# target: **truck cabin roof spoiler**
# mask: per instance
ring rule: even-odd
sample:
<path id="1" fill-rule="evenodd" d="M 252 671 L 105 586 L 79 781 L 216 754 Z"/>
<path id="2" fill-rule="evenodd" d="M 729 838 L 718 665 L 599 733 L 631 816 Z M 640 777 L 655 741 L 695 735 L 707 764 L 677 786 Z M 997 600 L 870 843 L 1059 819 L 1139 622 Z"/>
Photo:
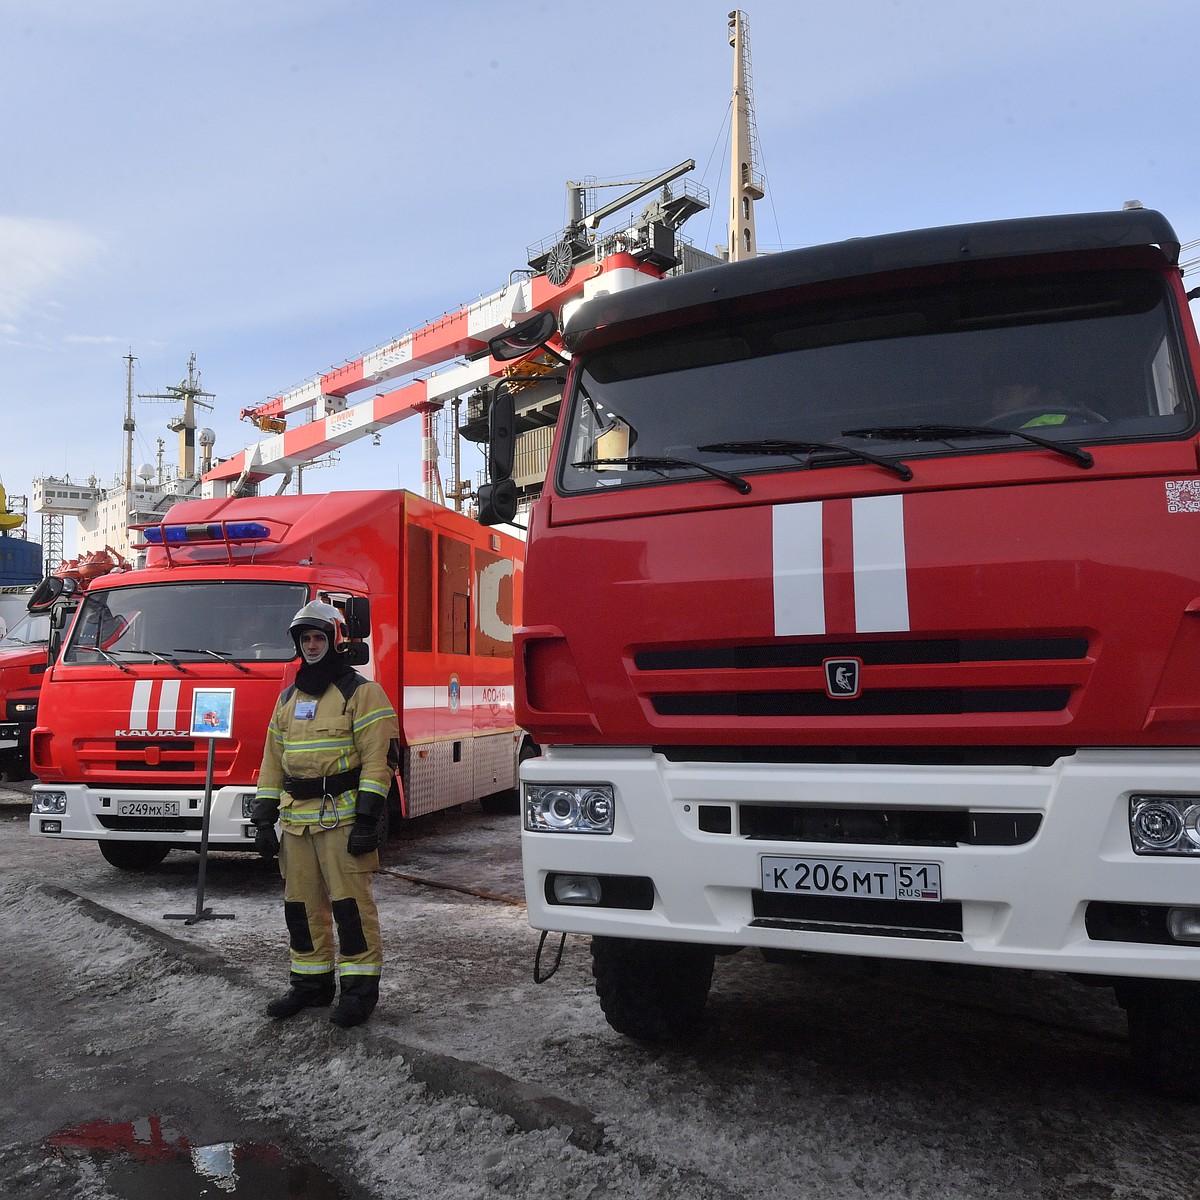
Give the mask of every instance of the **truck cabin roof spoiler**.
<path id="1" fill-rule="evenodd" d="M 573 313 L 562 336 L 565 346 L 574 354 L 588 348 L 612 327 L 757 294 L 870 275 L 978 261 L 1056 253 L 1156 246 L 1171 266 L 1177 263 L 1181 244 L 1169 222 L 1159 211 L 1135 208 L 1120 211 L 989 221 L 887 234 L 804 248 L 713 267 L 592 299 Z"/>

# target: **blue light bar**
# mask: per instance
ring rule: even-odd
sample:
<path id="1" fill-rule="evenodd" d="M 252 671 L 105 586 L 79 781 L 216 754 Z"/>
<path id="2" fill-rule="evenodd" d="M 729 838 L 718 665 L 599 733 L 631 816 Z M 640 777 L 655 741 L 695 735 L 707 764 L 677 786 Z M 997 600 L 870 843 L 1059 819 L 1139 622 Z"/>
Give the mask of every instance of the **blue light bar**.
<path id="1" fill-rule="evenodd" d="M 158 545 L 165 542 L 174 544 L 187 543 L 216 542 L 220 543 L 264 540 L 269 538 L 271 531 L 262 523 L 251 521 L 238 522 L 155 526 L 142 530 L 145 542 Z"/>

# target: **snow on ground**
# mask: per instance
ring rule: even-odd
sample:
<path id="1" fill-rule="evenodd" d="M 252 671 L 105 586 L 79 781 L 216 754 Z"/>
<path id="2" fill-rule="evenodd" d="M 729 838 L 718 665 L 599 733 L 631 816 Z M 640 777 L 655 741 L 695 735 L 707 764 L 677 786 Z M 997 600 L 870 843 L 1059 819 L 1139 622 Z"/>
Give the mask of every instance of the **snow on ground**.
<path id="1" fill-rule="evenodd" d="M 151 995 L 165 1032 L 185 1024 L 216 1045 L 236 1043 L 247 1057 L 235 1085 L 241 1104 L 294 1128 L 322 1161 L 342 1161 L 372 1197 L 671 1197 L 961 1197 L 1194 1198 L 1195 1110 L 1139 1094 L 1130 1077 L 1122 1018 L 1109 992 L 1057 978 L 818 961 L 798 970 L 769 965 L 747 954 L 718 961 L 706 1036 L 688 1048 L 652 1048 L 631 1043 L 608 1029 L 593 994 L 585 939 L 569 937 L 561 971 L 541 987 L 530 978 L 537 940 L 520 906 L 403 878 L 444 879 L 491 894 L 521 896 L 511 820 L 466 813 L 446 815 L 412 840 L 391 846 L 376 885 L 389 956 L 379 1009 L 364 1031 L 337 1032 L 316 1012 L 279 1025 L 262 1016 L 262 1005 L 285 983 L 286 953 L 277 874 L 247 854 L 209 858 L 205 903 L 236 918 L 186 925 L 162 917 L 194 908 L 197 858 L 177 852 L 146 877 L 131 877 L 104 865 L 92 844 L 49 844 L 24 834 L 23 818 L 0 822 L 0 912 L 5 923 L 53 924 L 55 956 L 94 958 L 86 983 Z M 528 1129 L 471 1094 L 445 1095 L 416 1079 L 435 1055 L 447 1055 L 503 1073 L 514 1093 L 526 1086 L 592 1115 L 605 1132 L 598 1151 L 571 1142 L 571 1128 Z M 103 927 L 46 885 L 66 888 L 138 923 L 145 930 Z"/>

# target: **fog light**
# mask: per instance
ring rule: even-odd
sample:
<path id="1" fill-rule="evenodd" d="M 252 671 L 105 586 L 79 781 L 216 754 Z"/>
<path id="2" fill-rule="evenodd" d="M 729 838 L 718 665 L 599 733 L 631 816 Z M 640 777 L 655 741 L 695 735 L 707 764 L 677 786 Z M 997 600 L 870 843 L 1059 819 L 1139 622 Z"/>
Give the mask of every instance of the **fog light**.
<path id="1" fill-rule="evenodd" d="M 600 834 L 612 834 L 614 826 L 614 794 L 611 785 L 550 785 L 525 783 L 523 787 L 524 805 L 524 826 L 527 831 Z"/>
<path id="2" fill-rule="evenodd" d="M 40 822 L 40 831 L 44 833 L 61 833 L 62 829 L 62 823 L 58 820 L 44 820 Z"/>
<path id="3" fill-rule="evenodd" d="M 1188 907 L 1175 907 L 1169 909 L 1167 913 L 1167 928 L 1170 935 L 1174 940 L 1184 942 L 1200 943 L 1200 909 Z"/>
<path id="4" fill-rule="evenodd" d="M 37 814 L 65 814 L 67 810 L 67 794 L 63 791 L 34 791 L 31 811 Z"/>
<path id="5" fill-rule="evenodd" d="M 595 905 L 601 902 L 601 885 L 598 877 L 585 875 L 567 875 L 559 874 L 553 878 L 553 889 L 556 900 L 564 905 Z"/>
<path id="6" fill-rule="evenodd" d="M 244 835 L 246 838 L 251 840 L 255 838 L 257 831 L 256 827 L 253 824 L 248 826 L 244 827 Z"/>

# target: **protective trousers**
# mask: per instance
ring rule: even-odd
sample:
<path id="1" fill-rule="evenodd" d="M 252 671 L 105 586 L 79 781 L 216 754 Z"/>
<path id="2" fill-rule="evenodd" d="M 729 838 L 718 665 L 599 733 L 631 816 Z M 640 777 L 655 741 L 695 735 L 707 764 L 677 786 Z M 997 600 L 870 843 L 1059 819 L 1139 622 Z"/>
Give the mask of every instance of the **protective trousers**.
<path id="1" fill-rule="evenodd" d="M 344 822 L 332 829 L 305 827 L 294 833 L 286 824 L 280 840 L 279 867 L 284 880 L 284 906 L 291 950 L 291 985 L 301 991 L 332 994 L 335 976 L 333 928 L 336 923 L 340 963 L 336 963 L 344 997 L 348 993 L 377 997 L 382 963 L 382 948 L 378 912 L 371 893 L 371 874 L 380 865 L 377 851 L 356 858 L 348 854 L 347 842 L 353 822 Z"/>

